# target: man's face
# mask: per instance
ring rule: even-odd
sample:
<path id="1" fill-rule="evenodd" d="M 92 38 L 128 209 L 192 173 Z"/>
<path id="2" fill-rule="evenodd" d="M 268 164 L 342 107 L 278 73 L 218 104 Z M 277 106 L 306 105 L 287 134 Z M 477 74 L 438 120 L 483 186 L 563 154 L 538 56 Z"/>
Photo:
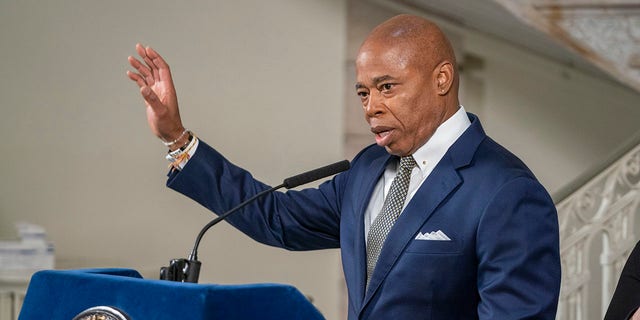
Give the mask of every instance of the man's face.
<path id="1" fill-rule="evenodd" d="M 434 69 L 434 63 L 426 63 L 417 59 L 411 50 L 401 45 L 391 46 L 379 41 L 369 41 L 361 48 L 356 60 L 356 70 L 357 76 L 356 91 L 361 99 L 366 120 L 375 136 L 376 142 L 379 146 L 385 147 L 390 154 L 404 156 L 412 154 L 430 138 L 438 126 L 446 119 L 444 102 L 439 99 L 437 81 L 438 74 Z"/>

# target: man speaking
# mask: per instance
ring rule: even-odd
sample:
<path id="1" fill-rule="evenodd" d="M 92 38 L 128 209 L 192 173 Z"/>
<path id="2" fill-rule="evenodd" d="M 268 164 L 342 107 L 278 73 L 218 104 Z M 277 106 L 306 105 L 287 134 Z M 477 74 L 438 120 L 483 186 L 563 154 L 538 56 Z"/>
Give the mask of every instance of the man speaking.
<path id="1" fill-rule="evenodd" d="M 364 149 L 353 159 L 351 168 L 315 188 L 271 194 L 259 202 L 255 202 L 227 221 L 259 242 L 292 250 L 340 248 L 349 297 L 348 319 L 554 319 L 560 287 L 560 266 L 557 213 L 548 193 L 521 161 L 486 135 L 477 116 L 465 112 L 458 99 L 459 77 L 453 50 L 447 38 L 435 24 L 416 16 L 400 15 L 384 22 L 373 30 L 359 49 L 356 61 L 357 82 L 355 88 L 376 143 Z M 225 212 L 243 200 L 270 187 L 252 178 L 250 173 L 234 165 L 184 127 L 179 114 L 176 94 L 168 65 L 153 48 L 136 46 L 140 59 L 128 57 L 135 72 L 128 71 L 129 78 L 137 83 L 146 104 L 147 119 L 153 133 L 169 147 L 168 157 L 173 167 L 166 185 L 193 199 L 214 212 Z"/>

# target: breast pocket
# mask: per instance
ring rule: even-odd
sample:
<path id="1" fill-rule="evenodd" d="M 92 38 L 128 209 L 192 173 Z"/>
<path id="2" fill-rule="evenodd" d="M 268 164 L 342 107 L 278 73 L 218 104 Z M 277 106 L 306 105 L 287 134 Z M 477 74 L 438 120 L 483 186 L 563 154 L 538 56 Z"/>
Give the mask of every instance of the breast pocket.
<path id="1" fill-rule="evenodd" d="M 412 240 L 405 252 L 409 253 L 426 254 L 458 254 L 462 253 L 463 247 L 463 240 L 459 238 L 455 238 L 451 240 Z"/>

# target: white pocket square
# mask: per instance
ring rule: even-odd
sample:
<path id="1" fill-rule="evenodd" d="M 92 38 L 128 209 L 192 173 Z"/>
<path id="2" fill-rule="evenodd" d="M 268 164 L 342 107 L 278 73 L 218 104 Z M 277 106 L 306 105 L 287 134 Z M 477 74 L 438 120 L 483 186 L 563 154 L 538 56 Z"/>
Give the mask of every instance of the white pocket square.
<path id="1" fill-rule="evenodd" d="M 415 238 L 415 240 L 426 240 L 445 241 L 449 241 L 451 240 L 445 233 L 440 230 L 436 231 L 433 231 L 429 233 L 425 233 L 419 232 Z"/>

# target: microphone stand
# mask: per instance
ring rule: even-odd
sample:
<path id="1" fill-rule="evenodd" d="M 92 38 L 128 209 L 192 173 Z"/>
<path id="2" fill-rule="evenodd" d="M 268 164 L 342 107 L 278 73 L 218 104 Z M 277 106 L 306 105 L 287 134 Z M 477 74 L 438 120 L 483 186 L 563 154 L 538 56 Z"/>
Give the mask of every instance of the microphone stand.
<path id="1" fill-rule="evenodd" d="M 263 191 L 251 197 L 232 209 L 209 222 L 200 232 L 197 237 L 191 253 L 188 259 L 172 259 L 168 267 L 162 267 L 160 273 L 160 280 L 165 280 L 181 282 L 197 283 L 199 278 L 201 263 L 198 259 L 197 252 L 200 242 L 205 233 L 212 227 L 248 204 L 261 197 L 285 186 L 284 183 Z"/>

